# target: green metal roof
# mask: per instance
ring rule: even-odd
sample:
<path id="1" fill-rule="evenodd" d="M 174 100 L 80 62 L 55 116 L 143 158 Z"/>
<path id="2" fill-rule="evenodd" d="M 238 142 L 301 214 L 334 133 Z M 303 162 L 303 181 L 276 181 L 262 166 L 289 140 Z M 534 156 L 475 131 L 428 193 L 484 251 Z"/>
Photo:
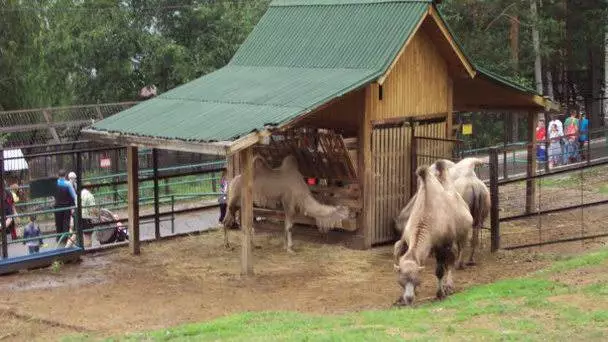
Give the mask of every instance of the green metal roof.
<path id="1" fill-rule="evenodd" d="M 94 124 L 92 130 L 140 136 L 201 142 L 233 140 L 256 130 L 262 130 L 266 124 L 279 125 L 286 123 L 337 97 L 363 86 L 384 74 L 427 10 L 430 2 L 426 1 L 317 0 L 309 1 L 283 0 L 274 2 L 229 63 L 225 67 Z"/>

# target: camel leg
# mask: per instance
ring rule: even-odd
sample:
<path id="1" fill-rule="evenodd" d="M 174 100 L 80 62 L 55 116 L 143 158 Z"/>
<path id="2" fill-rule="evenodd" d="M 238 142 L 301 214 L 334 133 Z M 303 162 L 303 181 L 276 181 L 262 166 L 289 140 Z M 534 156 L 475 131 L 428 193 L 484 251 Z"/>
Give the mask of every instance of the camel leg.
<path id="1" fill-rule="evenodd" d="M 293 248 L 292 232 L 293 224 L 293 216 L 288 214 L 286 214 L 285 221 L 285 246 L 288 253 L 294 253 Z"/>
<path id="2" fill-rule="evenodd" d="M 456 268 L 457 269 L 461 270 L 464 269 L 464 247 L 466 244 L 466 239 L 463 241 L 461 241 L 457 243 L 458 253 L 457 251 Z"/>
<path id="3" fill-rule="evenodd" d="M 438 299 L 442 299 L 454 292 L 454 287 L 452 277 L 452 269 L 456 260 L 456 256 L 453 249 L 448 247 L 438 251 L 436 251 L 436 261 L 437 259 L 436 273 L 435 274 L 438 280 L 438 286 L 436 295 Z"/>
<path id="4" fill-rule="evenodd" d="M 472 233 L 471 244 L 471 251 L 470 255 L 469 260 L 467 263 L 468 266 L 472 266 L 476 265 L 474 258 L 475 253 L 479 242 L 479 234 L 481 227 L 479 226 L 475 226 L 477 227 L 473 227 Z"/>

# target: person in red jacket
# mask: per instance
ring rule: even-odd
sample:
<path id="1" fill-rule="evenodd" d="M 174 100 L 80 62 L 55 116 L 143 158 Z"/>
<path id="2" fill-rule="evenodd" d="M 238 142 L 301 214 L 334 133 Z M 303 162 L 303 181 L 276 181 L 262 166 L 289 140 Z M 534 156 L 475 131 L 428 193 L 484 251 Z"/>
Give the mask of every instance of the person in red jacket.
<path id="1" fill-rule="evenodd" d="M 538 124 L 536 128 L 536 143 L 537 141 L 536 150 L 537 158 L 539 162 L 546 162 L 546 133 L 547 133 L 544 120 L 539 118 Z"/>

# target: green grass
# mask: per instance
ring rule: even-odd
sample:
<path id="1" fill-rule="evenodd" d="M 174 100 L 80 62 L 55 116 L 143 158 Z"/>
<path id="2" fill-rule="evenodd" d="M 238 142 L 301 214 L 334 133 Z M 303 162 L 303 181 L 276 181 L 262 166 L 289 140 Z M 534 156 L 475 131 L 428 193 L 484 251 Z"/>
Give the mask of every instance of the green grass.
<path id="1" fill-rule="evenodd" d="M 157 331 L 131 334 L 109 339 L 109 341 L 313 341 L 398 341 L 404 340 L 425 341 L 473 341 L 484 340 L 507 341 L 536 341 L 603 340 L 608 332 L 608 285 L 600 280 L 596 283 L 574 286 L 556 281 L 565 272 L 575 269 L 596 267 L 605 264 L 608 259 L 608 249 L 590 254 L 557 261 L 549 268 L 524 278 L 503 280 L 492 284 L 474 287 L 450 297 L 444 301 L 425 304 L 412 308 L 367 311 L 336 316 L 324 316 L 285 312 L 242 313 L 204 323 L 192 324 Z M 575 302 L 554 300 L 560 296 L 606 303 L 601 309 L 582 307 Z M 82 341 L 92 339 L 87 336 L 71 336 L 65 341 Z"/>

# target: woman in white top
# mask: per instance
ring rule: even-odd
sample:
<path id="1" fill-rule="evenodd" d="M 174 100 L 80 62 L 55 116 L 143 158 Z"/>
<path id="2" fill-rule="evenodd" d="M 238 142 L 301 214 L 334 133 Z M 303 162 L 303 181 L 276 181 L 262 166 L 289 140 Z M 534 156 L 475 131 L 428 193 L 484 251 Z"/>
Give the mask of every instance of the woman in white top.
<path id="1" fill-rule="evenodd" d="M 564 134 L 560 132 L 556 124 L 552 124 L 550 127 L 549 134 L 550 143 L 548 152 L 549 156 L 549 167 L 551 168 L 557 165 L 559 161 L 561 154 L 561 140 Z"/>

